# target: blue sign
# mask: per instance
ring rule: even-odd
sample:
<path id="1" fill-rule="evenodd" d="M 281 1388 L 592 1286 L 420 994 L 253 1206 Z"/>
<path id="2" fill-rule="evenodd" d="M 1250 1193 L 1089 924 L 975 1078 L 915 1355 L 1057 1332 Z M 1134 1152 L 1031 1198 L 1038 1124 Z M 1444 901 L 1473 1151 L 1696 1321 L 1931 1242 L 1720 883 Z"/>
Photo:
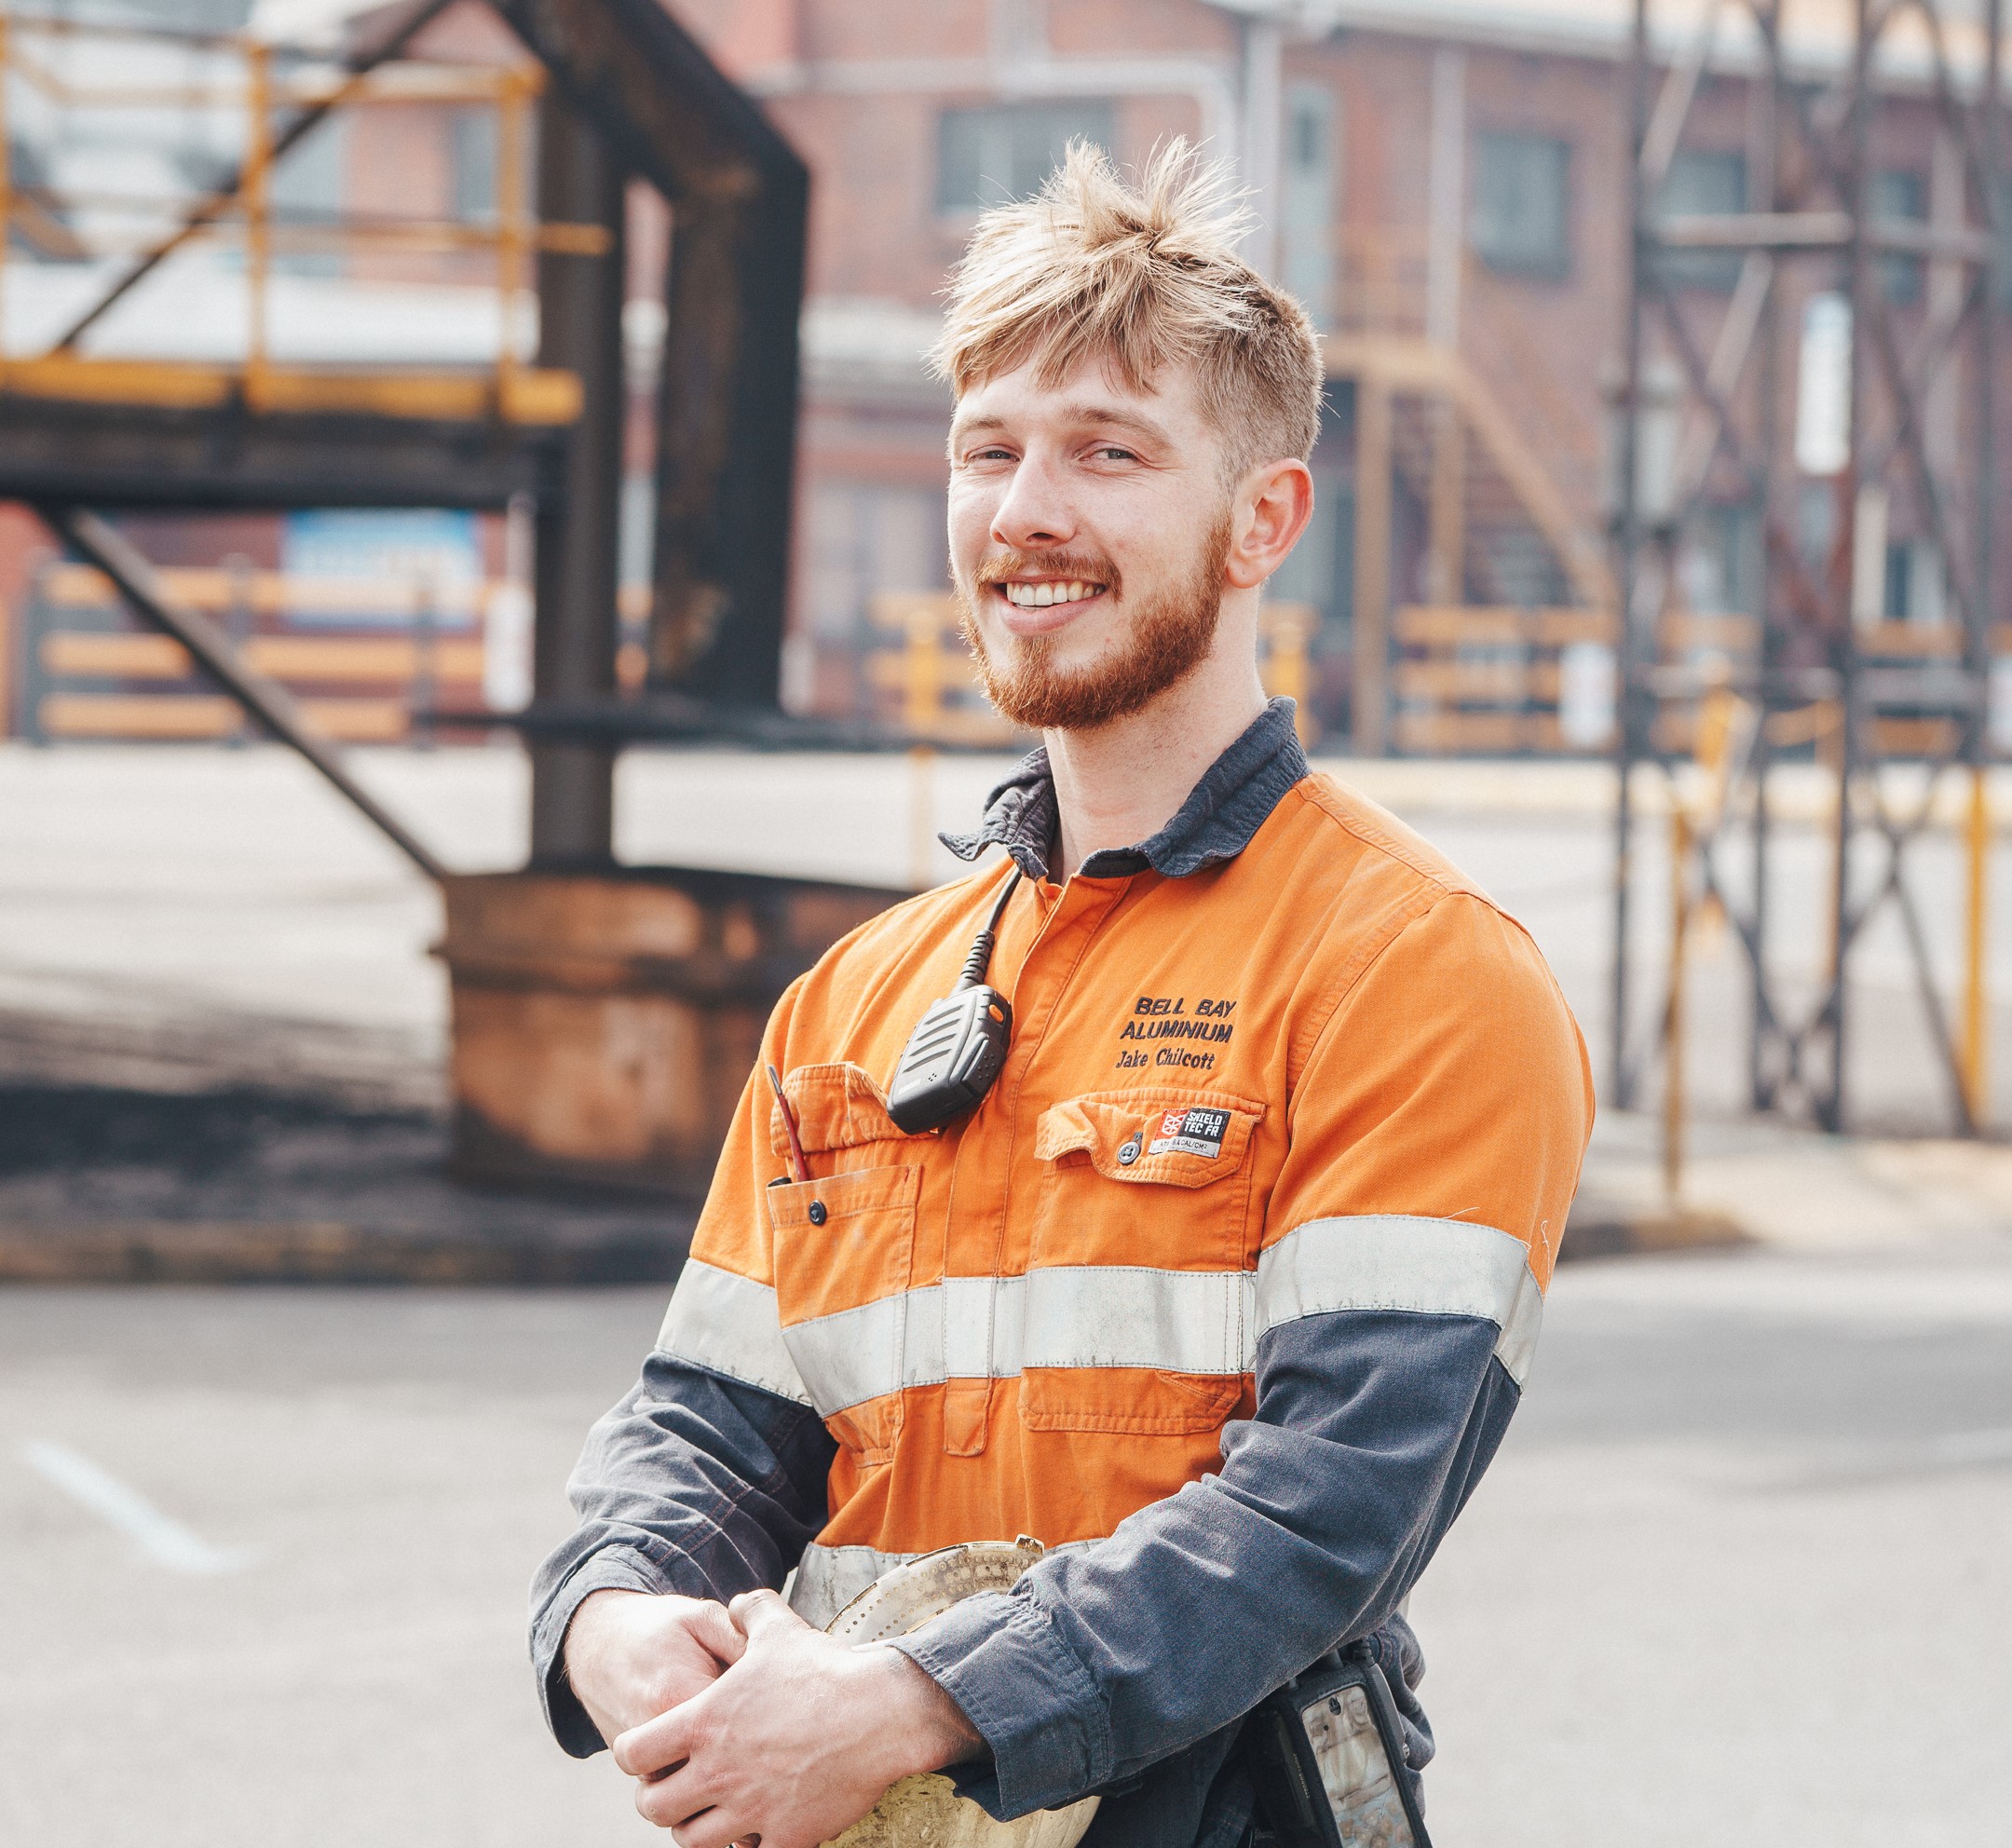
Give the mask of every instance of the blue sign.
<path id="1" fill-rule="evenodd" d="M 285 515 L 280 566 L 290 579 L 289 614 L 293 624 L 411 628 L 423 612 L 439 628 L 466 629 L 474 623 L 483 575 L 475 515 L 469 511 L 437 510 L 311 510 Z"/>

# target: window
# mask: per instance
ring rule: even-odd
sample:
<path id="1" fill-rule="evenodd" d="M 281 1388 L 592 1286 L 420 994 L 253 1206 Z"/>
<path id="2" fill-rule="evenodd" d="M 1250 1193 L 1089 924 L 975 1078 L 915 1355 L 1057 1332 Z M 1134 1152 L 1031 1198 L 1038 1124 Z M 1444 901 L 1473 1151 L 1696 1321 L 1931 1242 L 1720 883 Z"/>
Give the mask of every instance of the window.
<path id="1" fill-rule="evenodd" d="M 1716 216 L 1742 213 L 1747 210 L 1747 163 L 1744 154 L 1736 150 L 1679 150 L 1671 160 L 1662 191 L 1659 209 L 1664 216 Z M 1731 291 L 1737 281 L 1744 259 L 1738 251 L 1673 250 L 1660 252 L 1658 268 L 1668 287 Z"/>
<path id="2" fill-rule="evenodd" d="M 1331 227 L 1335 217 L 1334 143 L 1334 96 L 1324 85 L 1295 82 L 1286 93 L 1279 192 L 1280 274 L 1285 287 L 1304 305 L 1318 326 L 1330 322 L 1332 269 Z"/>
<path id="3" fill-rule="evenodd" d="M 1874 220 L 1885 219 L 1922 223 L 1927 219 L 1925 181 L 1919 172 L 1891 170 L 1875 172 L 1870 182 L 1870 212 Z M 1925 266 L 1921 255 L 1885 251 L 1879 257 L 1879 270 L 1888 301 L 1896 306 L 1912 306 L 1922 298 Z"/>
<path id="4" fill-rule="evenodd" d="M 489 108 L 461 108 L 450 117 L 453 217 L 460 223 L 492 222 L 498 208 L 498 124 L 496 113 Z"/>
<path id="5" fill-rule="evenodd" d="M 1082 139 L 1108 148 L 1114 144 L 1114 110 L 1107 99 L 1086 99 L 1050 102 L 991 105 L 945 110 L 939 117 L 936 208 L 945 213 L 964 213 L 1037 193 L 1072 140 Z"/>
<path id="6" fill-rule="evenodd" d="M 849 642 L 866 632 L 871 599 L 882 592 L 942 591 L 948 585 L 944 492 L 844 480 L 821 480 L 810 484 L 803 616 L 808 630 L 816 640 L 833 644 Z"/>
<path id="7" fill-rule="evenodd" d="M 1910 541 L 1890 541 L 1886 548 L 1882 614 L 1885 619 L 1929 626 L 1938 625 L 1949 619 L 1947 588 L 1939 550 L 1932 540 L 1919 538 Z"/>
<path id="8" fill-rule="evenodd" d="M 1562 139 L 1519 132 L 1494 131 L 1476 134 L 1470 240 L 1476 254 L 1495 269 L 1561 280 L 1570 270 L 1570 143 Z"/>
<path id="9" fill-rule="evenodd" d="M 2012 176 L 2001 174 L 1994 181 L 1992 200 L 1996 255 L 1994 269 L 1995 292 L 2001 306 L 2012 306 Z"/>
<path id="10" fill-rule="evenodd" d="M 1763 550 L 1762 524 L 1756 507 L 1720 504 L 1704 509 L 1689 523 L 1677 563 L 1686 602 L 1693 610 L 1709 613 L 1752 613 L 1760 610 Z"/>
<path id="11" fill-rule="evenodd" d="M 345 139 L 348 124 L 345 117 L 333 115 L 315 126 L 272 168 L 269 197 L 275 222 L 306 225 L 327 225 L 340 222 L 344 202 Z M 276 270 L 308 275 L 335 275 L 343 269 L 343 255 L 335 249 L 282 251 L 272 259 Z"/>

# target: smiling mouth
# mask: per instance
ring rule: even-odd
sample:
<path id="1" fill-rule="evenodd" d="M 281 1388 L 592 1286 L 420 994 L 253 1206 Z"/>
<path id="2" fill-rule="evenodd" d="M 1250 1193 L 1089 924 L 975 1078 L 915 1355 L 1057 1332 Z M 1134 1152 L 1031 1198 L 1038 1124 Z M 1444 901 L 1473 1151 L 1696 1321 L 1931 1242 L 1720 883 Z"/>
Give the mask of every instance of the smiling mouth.
<path id="1" fill-rule="evenodd" d="M 1008 603 L 1018 608 L 1041 608 L 1090 601 L 1105 593 L 1108 587 L 1101 583 L 1084 580 L 1044 580 L 1037 582 L 1003 581 L 994 587 Z"/>

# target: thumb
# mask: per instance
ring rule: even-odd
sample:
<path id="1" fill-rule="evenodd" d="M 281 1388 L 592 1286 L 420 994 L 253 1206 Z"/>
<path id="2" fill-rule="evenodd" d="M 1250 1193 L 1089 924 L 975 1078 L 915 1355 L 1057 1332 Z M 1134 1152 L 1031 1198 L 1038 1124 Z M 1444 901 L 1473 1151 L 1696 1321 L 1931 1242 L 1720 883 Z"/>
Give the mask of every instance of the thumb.
<path id="1" fill-rule="evenodd" d="M 775 1591 L 764 1589 L 741 1594 L 734 1598 L 727 1609 L 732 1623 L 750 1643 L 769 1638 L 787 1630 L 810 1628 Z"/>
<path id="2" fill-rule="evenodd" d="M 727 1607 L 712 1598 L 695 1602 L 687 1618 L 687 1632 L 700 1647 L 725 1666 L 739 1662 L 746 1648 L 746 1637 L 730 1617 Z"/>

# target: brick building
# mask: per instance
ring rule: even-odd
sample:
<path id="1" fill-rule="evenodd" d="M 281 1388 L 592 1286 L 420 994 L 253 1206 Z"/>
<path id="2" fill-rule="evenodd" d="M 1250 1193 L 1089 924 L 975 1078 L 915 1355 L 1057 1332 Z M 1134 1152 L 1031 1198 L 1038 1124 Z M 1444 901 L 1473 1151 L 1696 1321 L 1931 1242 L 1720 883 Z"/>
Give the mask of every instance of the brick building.
<path id="1" fill-rule="evenodd" d="M 932 334 L 935 294 L 980 204 L 1036 185 L 1070 135 L 1088 135 L 1135 162 L 1168 134 L 1195 137 L 1235 155 L 1263 212 L 1253 251 L 1338 338 L 1328 420 L 1315 462 L 1322 510 L 1273 590 L 1319 612 L 1314 702 L 1328 731 L 1350 728 L 1354 602 L 1366 587 L 1357 552 L 1357 382 L 1344 361 L 1352 333 L 1418 333 L 1453 351 L 1521 453 L 1469 456 L 1436 544 L 1431 408 L 1401 401 L 1390 409 L 1388 510 L 1393 542 L 1380 590 L 1390 604 L 1536 605 L 1589 602 L 1581 564 L 1602 542 L 1603 387 L 1618 366 L 1626 267 L 1625 61 L 1628 7 L 1620 0 L 1532 0 L 1481 9 L 1456 0 L 1308 5 L 1283 30 L 1244 7 L 1193 0 L 975 0 L 922 8 L 904 0 L 672 0 L 682 17 L 770 111 L 812 165 L 815 182 L 791 699 L 824 710 L 863 703 L 856 673 L 873 593 L 940 584 L 943 399 L 914 358 Z M 1722 58 L 1706 66 L 1660 201 L 1675 213 L 1736 212 L 1749 202 L 1748 77 L 1754 59 L 1731 8 Z M 1962 208 L 1924 70 L 1904 47 L 1871 129 L 1875 211 L 1922 221 Z M 1680 599 L 1699 613 L 1752 611 L 1758 593 L 1760 523 L 1749 497 L 1733 484 L 1689 536 L 1679 560 Z M 1925 623 L 1942 619 L 1941 564 L 1906 497 L 1896 495 L 1887 540 L 1885 615 Z M 1739 257 L 1689 251 L 1665 259 L 1697 341 L 1708 351 L 1739 274 Z M 1884 258 L 1883 279 L 1905 337 L 1917 333 L 1939 279 L 1922 257 Z M 1836 511 L 1828 482 L 1810 482 L 1798 510 L 1805 550 L 1822 556 Z M 1804 7 L 1815 35 L 1797 48 L 1813 74 L 1840 55 L 1841 11 Z M 1959 454 L 1968 395 L 1951 382 L 1935 440 Z M 1785 279 L 1785 314 L 1835 278 L 1806 262 Z M 1697 26 L 1690 9 L 1662 7 L 1685 35 L 1655 47 L 1671 62 Z M 1550 524 L 1529 516 L 1548 484 Z"/>
<path id="2" fill-rule="evenodd" d="M 1604 401 L 1619 351 L 1625 269 L 1625 0 L 1409 0 L 1404 5 L 1302 0 L 1283 24 L 1254 0 L 666 0 L 725 68 L 764 102 L 814 173 L 794 594 L 783 695 L 797 710 L 858 713 L 888 702 L 863 662 L 890 638 L 873 622 L 877 596 L 942 588 L 945 393 L 920 361 L 936 326 L 936 295 L 981 206 L 1037 186 L 1069 137 L 1087 136 L 1134 163 L 1167 136 L 1187 135 L 1234 156 L 1260 211 L 1252 257 L 1300 294 L 1333 338 L 1330 413 L 1316 458 L 1317 522 L 1273 590 L 1316 613 L 1312 701 L 1325 730 L 1375 747 L 1363 691 L 1388 645 L 1355 622 L 1357 605 L 1528 608 L 1599 602 Z M 477 111 L 355 120 L 292 183 L 351 209 L 403 207 L 479 218 L 496 204 L 495 130 Z M 1748 202 L 1747 76 L 1752 61 L 1731 8 L 1723 57 L 1707 66 L 1661 200 L 1673 212 L 1737 211 Z M 1875 206 L 1887 216 L 1927 220 L 1948 211 L 1953 179 L 1922 72 L 1899 69 L 1873 123 Z M 1758 591 L 1759 519 L 1733 483 L 1686 539 L 1678 575 L 1691 610 L 1751 613 Z M 1886 540 L 1885 614 L 1923 623 L 1942 619 L 1941 569 L 1915 509 L 1896 495 Z M 1471 435 L 1444 442 L 1432 402 L 1377 386 L 1370 344 L 1388 335 L 1423 342 L 1448 360 Z M 644 404 L 663 244 L 662 214 L 639 200 L 632 235 L 632 365 Z M 1739 260 L 1689 251 L 1665 259 L 1696 337 L 1707 349 L 1731 298 Z M 433 29 L 433 47 L 456 56 L 510 59 L 510 40 L 469 0 Z M 1887 257 L 1885 283 L 1905 332 L 1917 331 L 1942 280 L 1924 258 Z M 646 582 L 647 418 L 637 415 L 627 579 Z M 1808 483 L 1801 514 L 1806 550 L 1822 554 L 1835 506 L 1824 483 Z M 1945 391 L 1931 439 L 1960 454 L 1970 393 Z M 1402 675 L 1367 702 L 1397 711 L 1394 742 L 1406 744 Z M 1801 265 L 1785 308 L 1827 284 L 1821 265 Z M 1803 48 L 1814 71 L 1838 51 L 1819 36 Z M 1808 6 L 1816 31 L 1836 31 L 1838 8 Z M 1665 4 L 1688 35 L 1700 10 Z M 320 0 L 263 0 L 276 17 Z M 1542 744 L 1550 733 L 1503 732 L 1505 744 Z M 1366 557 L 1358 536 L 1379 530 L 1390 540 Z M 1366 444 L 1386 464 L 1357 479 Z"/>

